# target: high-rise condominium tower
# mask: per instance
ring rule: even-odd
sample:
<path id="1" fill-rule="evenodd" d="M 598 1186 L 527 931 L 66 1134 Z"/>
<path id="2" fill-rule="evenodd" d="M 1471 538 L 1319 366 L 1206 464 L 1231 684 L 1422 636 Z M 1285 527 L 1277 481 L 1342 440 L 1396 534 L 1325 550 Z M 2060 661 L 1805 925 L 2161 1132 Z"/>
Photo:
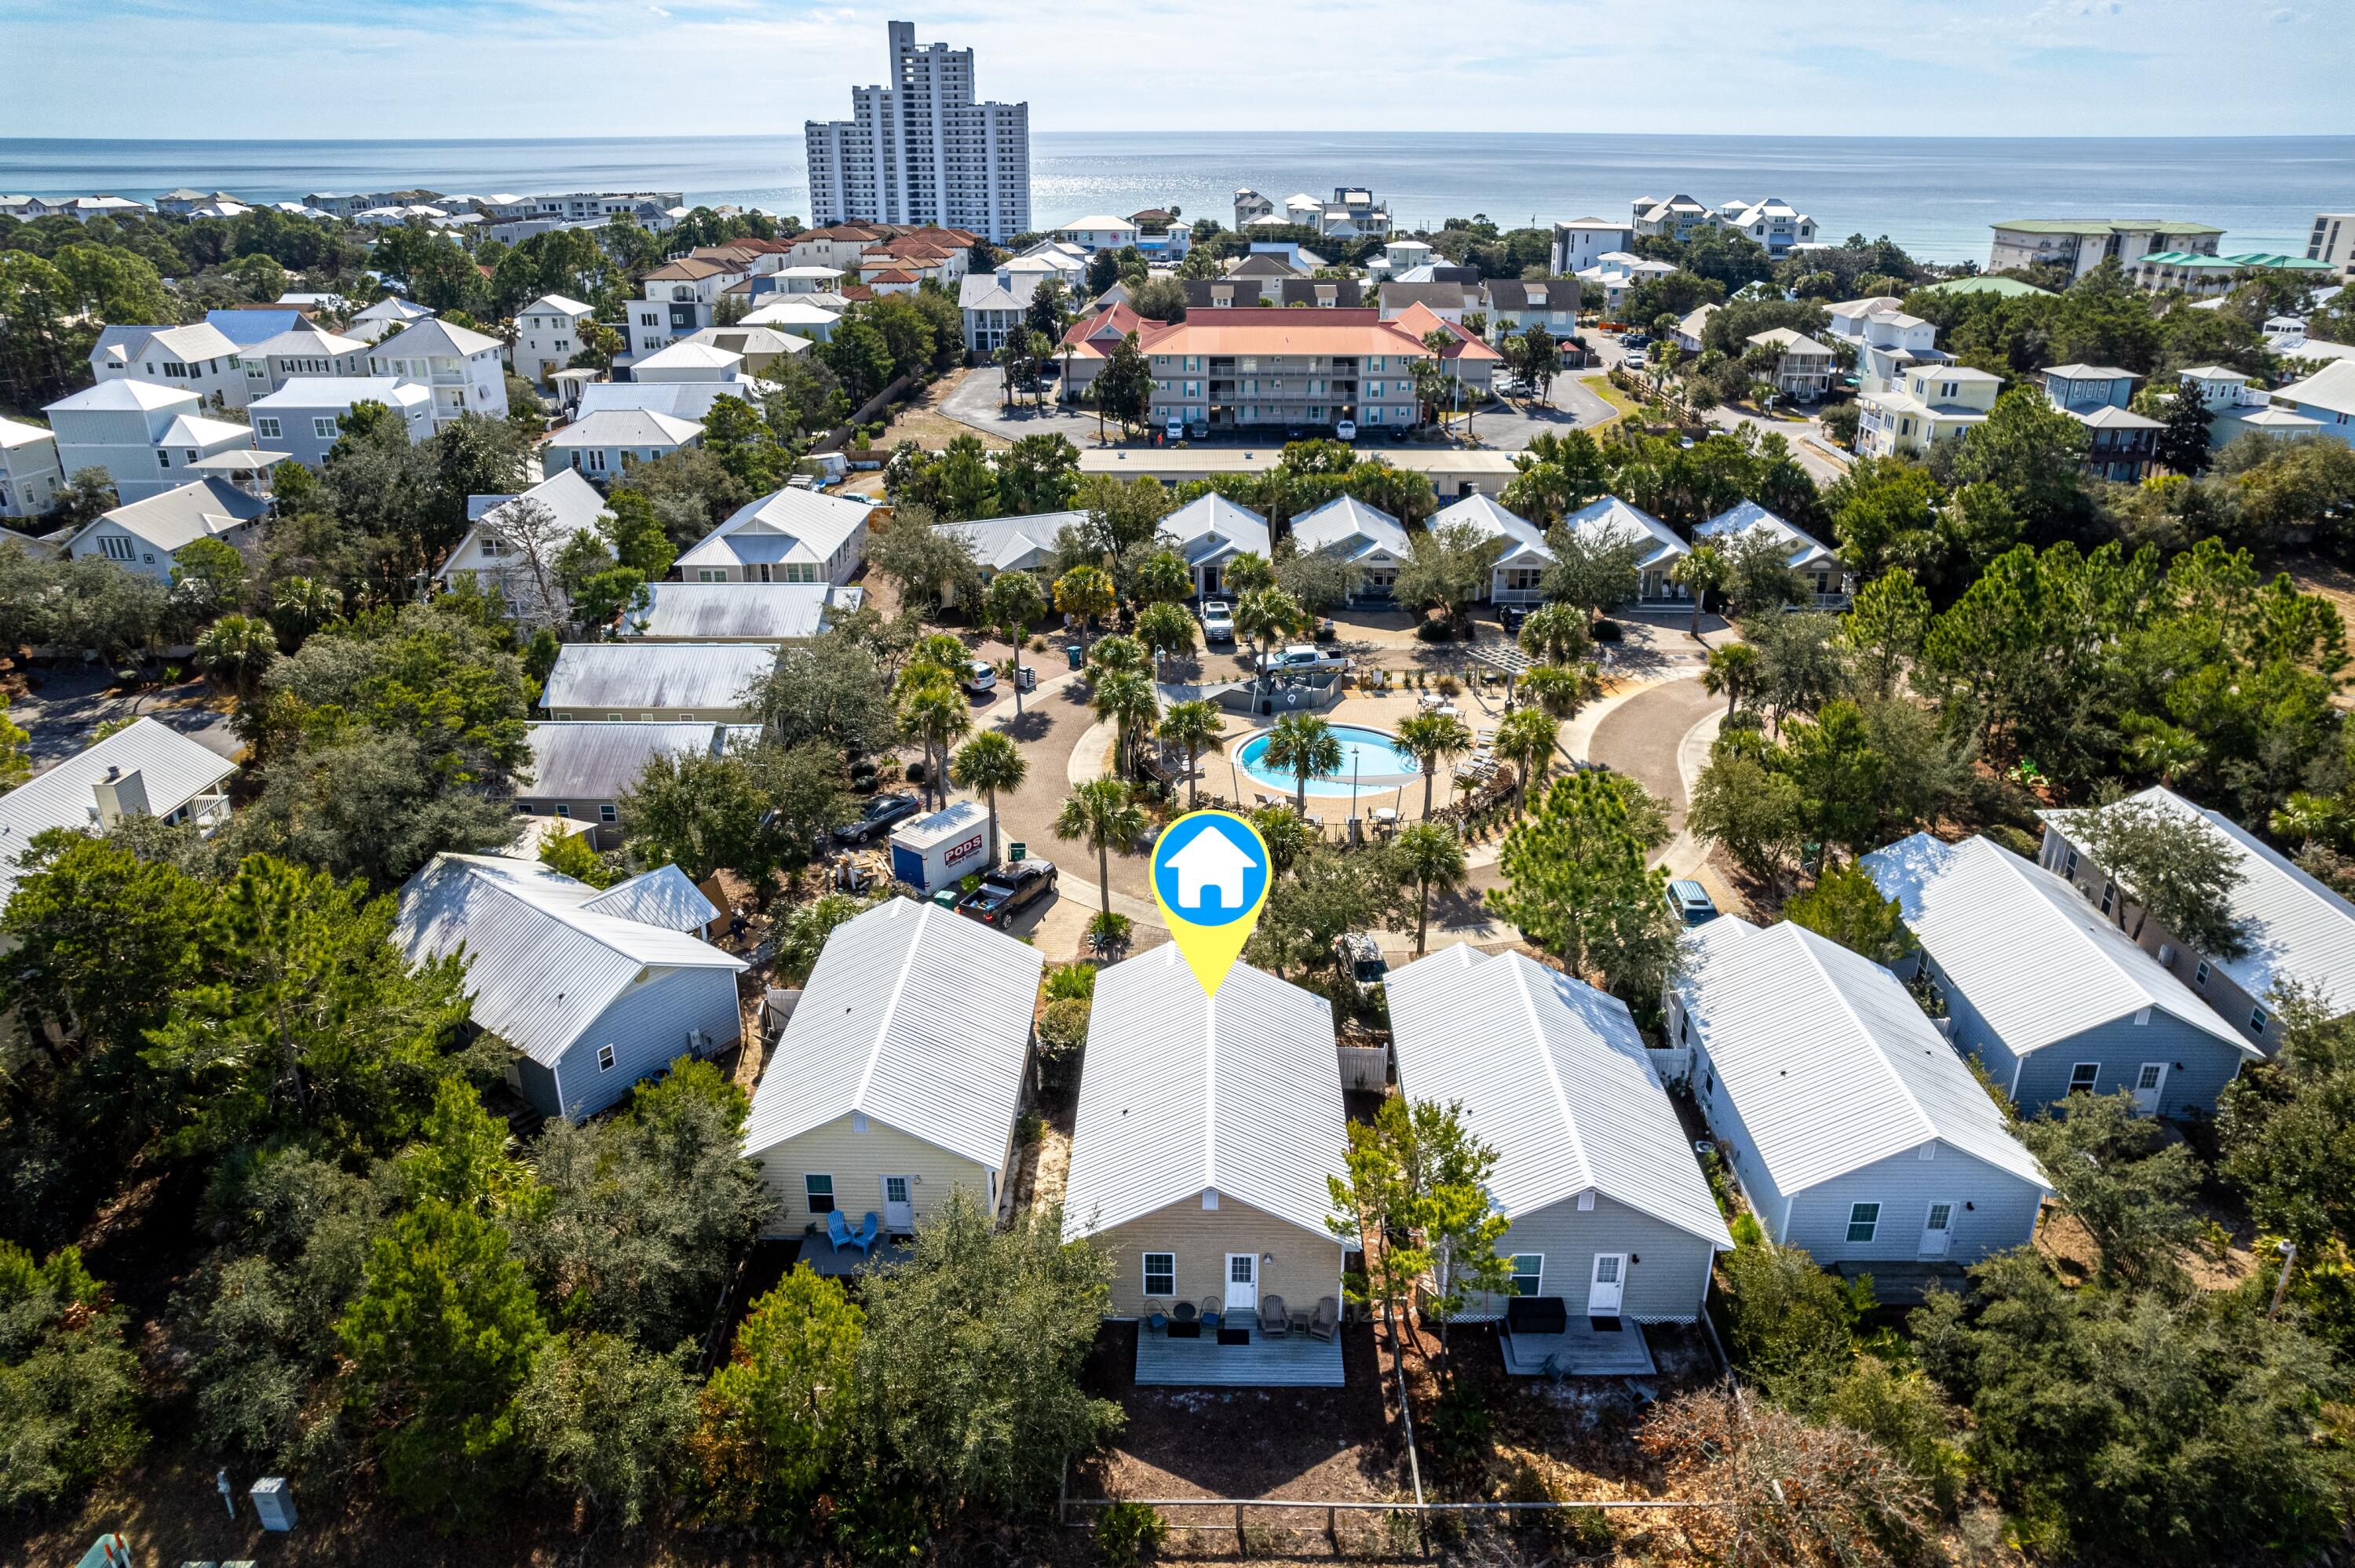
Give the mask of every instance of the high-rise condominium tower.
<path id="1" fill-rule="evenodd" d="M 891 66 L 890 83 L 853 89 L 853 119 L 805 124 L 813 225 L 851 220 L 964 228 L 1001 242 L 1030 228 L 1028 105 L 975 101 L 973 51 L 915 43 L 912 23 L 888 23 Z"/>

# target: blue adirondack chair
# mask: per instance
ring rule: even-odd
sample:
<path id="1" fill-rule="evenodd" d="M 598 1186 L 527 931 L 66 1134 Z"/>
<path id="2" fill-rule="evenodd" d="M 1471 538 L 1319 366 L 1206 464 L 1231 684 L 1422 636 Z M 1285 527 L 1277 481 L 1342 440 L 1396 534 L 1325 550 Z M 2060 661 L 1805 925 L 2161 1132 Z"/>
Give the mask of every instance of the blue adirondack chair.
<path id="1" fill-rule="evenodd" d="M 851 1239 L 864 1252 L 868 1252 L 878 1237 L 879 1231 L 879 1217 L 877 1213 L 869 1211 L 864 1214 L 858 1232 Z"/>

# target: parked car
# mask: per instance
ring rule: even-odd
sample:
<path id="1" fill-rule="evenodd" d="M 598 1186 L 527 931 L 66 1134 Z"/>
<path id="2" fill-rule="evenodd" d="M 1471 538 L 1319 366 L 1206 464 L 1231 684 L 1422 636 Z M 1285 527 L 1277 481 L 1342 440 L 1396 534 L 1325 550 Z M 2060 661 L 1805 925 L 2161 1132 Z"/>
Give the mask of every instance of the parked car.
<path id="1" fill-rule="evenodd" d="M 1353 441 L 1357 435 L 1357 428 L 1354 421 L 1344 419 L 1336 424 L 1334 434 L 1336 439 L 1342 441 Z"/>
<path id="2" fill-rule="evenodd" d="M 993 692 L 996 684 L 997 673 L 993 663 L 983 660 L 974 660 L 967 663 L 962 687 L 968 694 L 978 696 Z"/>
<path id="3" fill-rule="evenodd" d="M 1684 925 L 1690 927 L 1704 924 L 1717 917 L 1720 913 L 1705 889 L 1695 880 L 1676 878 L 1669 883 L 1667 895 L 1668 900 Z"/>
<path id="4" fill-rule="evenodd" d="M 1185 427 L 1183 419 L 1173 418 L 1167 420 L 1165 429 L 1165 436 L 1167 440 L 1174 442 L 1183 440 L 1185 436 Z"/>
<path id="5" fill-rule="evenodd" d="M 1634 332 L 1626 334 L 1623 340 L 1625 346 L 1631 350 L 1647 348 L 1653 341 L 1649 334 L 1642 332 Z"/>
<path id="6" fill-rule="evenodd" d="M 917 798 L 908 794 L 894 793 L 873 796 L 866 804 L 863 816 L 858 821 L 837 828 L 832 832 L 835 842 L 846 846 L 864 845 L 887 833 L 898 824 L 920 814 L 922 809 Z"/>
<path id="7" fill-rule="evenodd" d="M 1628 351 L 1623 361 L 1624 366 L 1633 369 L 1640 369 L 1647 366 L 1648 361 L 1645 350 L 1639 348 Z"/>
<path id="8" fill-rule="evenodd" d="M 985 874 L 978 888 L 956 902 L 955 912 L 987 925 L 1002 927 L 1010 922 L 1016 915 L 1056 889 L 1059 871 L 1051 862 L 1030 860 L 1007 863 Z"/>
<path id="9" fill-rule="evenodd" d="M 1345 655 L 1329 652 L 1312 644 L 1286 645 L 1262 657 L 1261 673 L 1297 674 L 1324 671 L 1344 671 L 1349 667 L 1349 659 Z"/>
<path id="10" fill-rule="evenodd" d="M 1223 599 L 1205 601 L 1201 609 L 1201 626 L 1206 641 L 1231 643 L 1235 638 L 1231 607 Z"/>
<path id="11" fill-rule="evenodd" d="M 1530 607 L 1524 605 L 1506 604 L 1497 606 L 1497 616 L 1501 629 L 1508 634 L 1516 634 L 1530 614 Z"/>
<path id="12" fill-rule="evenodd" d="M 1387 962 L 1374 938 L 1367 933 L 1347 933 L 1334 939 L 1334 950 L 1337 960 L 1361 998 L 1369 996 L 1373 990 L 1386 982 Z"/>
<path id="13" fill-rule="evenodd" d="M 1197 421 L 1188 426 L 1188 434 L 1193 440 L 1203 440 L 1209 439 L 1210 428 L 1207 421 Z"/>

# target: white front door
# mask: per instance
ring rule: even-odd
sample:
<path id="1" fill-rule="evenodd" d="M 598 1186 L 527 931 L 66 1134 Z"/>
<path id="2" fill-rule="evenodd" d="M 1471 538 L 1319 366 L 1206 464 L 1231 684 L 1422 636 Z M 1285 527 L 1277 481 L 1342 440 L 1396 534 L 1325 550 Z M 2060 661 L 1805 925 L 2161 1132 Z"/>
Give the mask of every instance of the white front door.
<path id="1" fill-rule="evenodd" d="M 1258 1297 L 1257 1270 L 1259 1260 L 1258 1254 L 1227 1254 L 1226 1260 L 1226 1283 L 1223 1301 L 1226 1313 L 1231 1318 L 1256 1314 Z"/>
<path id="2" fill-rule="evenodd" d="M 1951 1202 L 1935 1202 L 1929 1205 L 1919 1248 L 1919 1255 L 1925 1258 L 1945 1257 L 1950 1250 L 1955 1207 Z"/>
<path id="3" fill-rule="evenodd" d="M 881 1180 L 883 1197 L 883 1224 L 887 1230 L 894 1232 L 912 1231 L 913 1225 L 911 1190 L 911 1178 L 905 1175 L 886 1175 Z"/>
<path id="4" fill-rule="evenodd" d="M 1616 1316 L 1621 1309 L 1623 1300 L 1626 1254 L 1598 1254 L 1594 1256 L 1589 1294 L 1588 1315 L 1595 1317 Z"/>
<path id="5" fill-rule="evenodd" d="M 2135 1083 L 2134 1094 L 2138 1113 L 2145 1115 L 2154 1115 L 2158 1112 L 2165 1077 L 2169 1065 L 2163 1062 L 2150 1062 L 2140 1065 Z"/>

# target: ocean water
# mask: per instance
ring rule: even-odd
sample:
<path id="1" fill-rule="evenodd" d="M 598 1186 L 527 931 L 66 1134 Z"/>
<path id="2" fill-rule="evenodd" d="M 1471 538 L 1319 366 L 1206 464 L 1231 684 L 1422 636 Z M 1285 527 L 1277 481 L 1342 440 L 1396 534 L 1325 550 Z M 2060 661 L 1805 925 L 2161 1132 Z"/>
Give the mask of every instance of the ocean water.
<path id="1" fill-rule="evenodd" d="M 1042 228 L 1088 214 L 1171 205 L 1231 224 L 1232 191 L 1245 185 L 1275 198 L 1350 184 L 1373 187 L 1404 228 L 1436 226 L 1444 217 L 1485 213 L 1504 227 L 1593 215 L 1623 219 L 1635 197 L 1688 193 L 1705 203 L 1778 195 L 1815 217 L 1825 238 L 1887 234 L 1926 260 L 1986 260 L 1990 222 L 2020 217 L 2165 217 L 2221 226 L 2225 251 L 2302 251 L 2313 213 L 2355 207 L 2355 136 L 2195 138 L 1861 138 L 1399 132 L 1034 132 L 1033 217 Z M 0 192 L 56 196 L 105 192 L 141 198 L 185 184 L 262 200 L 414 185 L 457 194 L 534 193 L 588 188 L 679 189 L 690 202 L 734 203 L 807 217 L 801 139 L 776 136 L 560 140 L 272 141 L 0 140 Z"/>

